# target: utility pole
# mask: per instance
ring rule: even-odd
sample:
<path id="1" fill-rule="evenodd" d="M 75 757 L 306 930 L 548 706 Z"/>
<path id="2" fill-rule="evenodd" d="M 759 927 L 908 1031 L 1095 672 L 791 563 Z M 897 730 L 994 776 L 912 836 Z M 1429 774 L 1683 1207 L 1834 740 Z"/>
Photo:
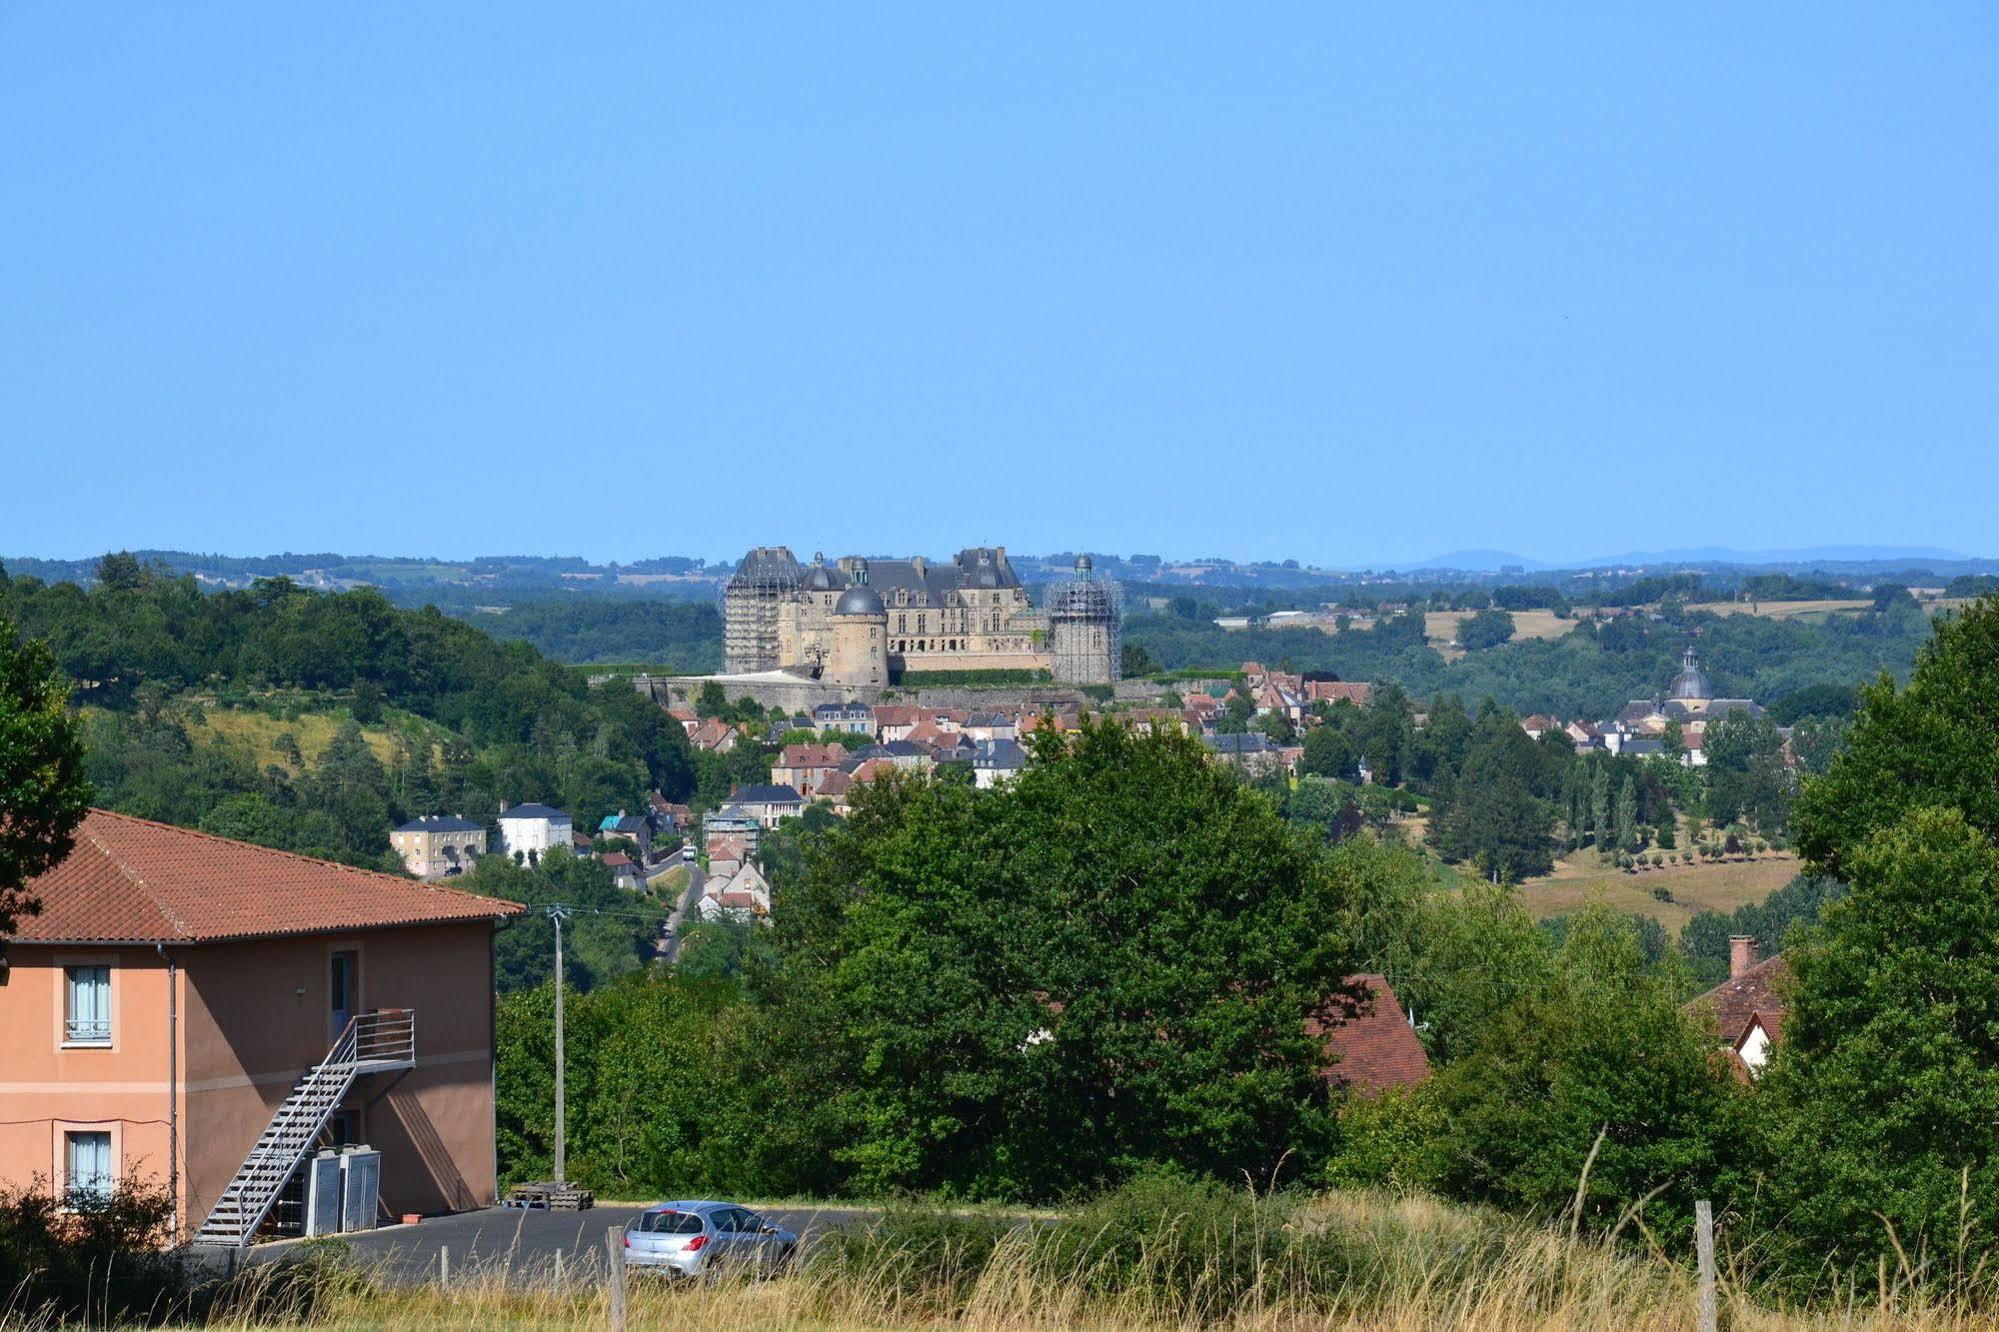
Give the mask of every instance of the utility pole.
<path id="1" fill-rule="evenodd" d="M 564 1009 L 564 972 L 562 950 L 562 923 L 569 915 L 568 909 L 558 904 L 547 906 L 546 911 L 554 926 L 555 970 L 554 1020 L 555 1024 L 554 1131 L 553 1164 L 554 1183 L 566 1183 Z"/>

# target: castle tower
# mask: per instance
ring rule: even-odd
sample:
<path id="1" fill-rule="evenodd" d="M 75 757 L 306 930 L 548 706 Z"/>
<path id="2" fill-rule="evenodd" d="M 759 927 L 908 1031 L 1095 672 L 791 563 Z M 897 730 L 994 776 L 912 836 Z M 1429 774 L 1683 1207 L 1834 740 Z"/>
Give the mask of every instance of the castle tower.
<path id="1" fill-rule="evenodd" d="M 839 596 L 832 610 L 832 650 L 822 678 L 831 682 L 856 685 L 882 685 L 888 683 L 887 654 L 887 612 L 880 594 L 870 585 L 866 559 L 855 560 L 851 584 Z"/>
<path id="2" fill-rule="evenodd" d="M 798 587 L 801 570 L 788 547 L 755 547 L 744 556 L 722 591 L 724 634 L 725 673 L 736 674 L 776 669 L 780 664 L 779 631 L 779 607 L 789 600 Z"/>
<path id="3" fill-rule="evenodd" d="M 1113 684 L 1120 676 L 1120 594 L 1114 581 L 1096 579 L 1089 556 L 1081 555 L 1076 562 L 1073 575 L 1051 585 L 1045 600 L 1052 674 L 1057 681 L 1076 684 Z"/>

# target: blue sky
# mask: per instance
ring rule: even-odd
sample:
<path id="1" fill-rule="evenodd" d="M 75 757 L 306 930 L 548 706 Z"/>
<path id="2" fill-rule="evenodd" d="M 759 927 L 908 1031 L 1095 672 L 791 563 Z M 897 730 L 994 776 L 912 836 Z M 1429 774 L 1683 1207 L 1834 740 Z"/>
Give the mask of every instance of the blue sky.
<path id="1" fill-rule="evenodd" d="M 0 552 L 78 557 L 119 546 L 396 553 L 729 554 L 767 540 L 805 549 L 945 552 L 970 543 L 1383 565 L 1470 546 L 1554 559 L 1679 545 L 1922 544 L 1999 555 L 1999 7 L 1940 4 L 860 6 L 460 5 L 6 6 L 0 27 Z"/>

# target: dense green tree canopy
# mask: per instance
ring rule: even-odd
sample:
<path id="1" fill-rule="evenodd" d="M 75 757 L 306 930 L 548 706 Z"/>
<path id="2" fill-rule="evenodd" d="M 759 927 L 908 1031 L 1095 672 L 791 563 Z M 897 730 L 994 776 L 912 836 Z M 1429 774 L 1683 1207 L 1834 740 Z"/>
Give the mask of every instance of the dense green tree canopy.
<path id="1" fill-rule="evenodd" d="M 1361 889 L 1288 828 L 1268 801 L 1207 761 L 1199 744 L 1178 735 L 1139 736 L 1107 724 L 1067 741 L 1044 736 L 1025 775 L 997 793 L 937 783 L 883 784 L 815 859 L 807 902 L 792 894 L 780 926 L 788 1018 L 812 1030 L 811 1044 L 850 1072 L 830 1104 L 852 1179 L 866 1189 L 943 1187 L 985 1196 L 1048 1196 L 1118 1178 L 1148 1160 L 1229 1176 L 1242 1169 L 1265 1178 L 1284 1154 L 1324 1129 L 1323 1059 L 1304 1022 L 1337 989 L 1351 962 L 1338 925 Z"/>
<path id="2" fill-rule="evenodd" d="M 1842 752 L 1831 760 L 1824 776 L 1806 787 L 1795 818 L 1800 851 L 1828 872 L 1842 878 L 1853 849 L 1919 806 L 1939 806 L 1960 810 L 1971 826 L 1999 836 L 1999 598 L 1988 597 L 1938 622 L 1934 639 L 1921 651 L 1905 688 L 1883 679 L 1862 689 L 1861 706 Z"/>
<path id="3" fill-rule="evenodd" d="M 20 915 L 34 913 L 40 906 L 24 889 L 27 882 L 64 858 L 92 797 L 84 773 L 84 752 L 74 719 L 68 712 L 68 689 L 47 649 L 38 642 L 19 643 L 13 625 L 0 617 L 0 940 L 12 932 Z"/>
<path id="4" fill-rule="evenodd" d="M 1955 809 L 1917 808 L 1841 851 L 1852 892 L 1825 908 L 1821 924 L 1788 949 L 1789 1010 L 1764 1087 L 1778 1210 L 1789 1213 L 1791 1226 L 1842 1267 L 1894 1252 L 1889 1225 L 1905 1249 L 1951 1253 L 1959 1243 L 1962 1203 L 1974 1221 L 1972 1260 L 1993 1250 L 1994 1234 L 1987 1219 L 1999 1214 L 1999 1001 L 1999 853 L 1986 833 Z"/>

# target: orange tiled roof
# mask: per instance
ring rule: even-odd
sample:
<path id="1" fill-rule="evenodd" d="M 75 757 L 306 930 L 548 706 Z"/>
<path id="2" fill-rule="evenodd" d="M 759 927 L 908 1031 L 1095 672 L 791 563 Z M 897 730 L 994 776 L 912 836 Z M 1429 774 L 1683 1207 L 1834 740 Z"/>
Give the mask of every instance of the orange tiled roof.
<path id="1" fill-rule="evenodd" d="M 273 850 L 188 829 L 93 809 L 79 828 L 71 855 L 28 886 L 43 904 L 40 914 L 21 919 L 15 937 L 21 942 L 86 942 L 195 943 L 497 918 L 523 913 L 522 905 L 453 888 Z"/>
<path id="2" fill-rule="evenodd" d="M 1330 1028 L 1322 1018 L 1307 1021 L 1308 1034 L 1325 1036 L 1327 1049 L 1339 1057 L 1324 1075 L 1330 1080 L 1367 1094 L 1423 1081 L 1430 1072 L 1427 1054 L 1384 976 L 1375 973 L 1347 977 L 1347 984 L 1358 987 L 1365 998 L 1356 1000 L 1342 996 L 1329 1004 L 1326 1016 L 1342 1019 Z"/>
<path id="3" fill-rule="evenodd" d="M 1739 1042 L 1753 1018 L 1761 1015 L 1774 1038 L 1776 1032 L 1770 1026 L 1771 1020 L 1781 1020 L 1786 1007 L 1775 988 L 1787 973 L 1788 965 L 1781 953 L 1761 961 L 1689 1002 L 1686 1008 L 1709 1015 L 1720 1038 L 1731 1045 Z"/>

